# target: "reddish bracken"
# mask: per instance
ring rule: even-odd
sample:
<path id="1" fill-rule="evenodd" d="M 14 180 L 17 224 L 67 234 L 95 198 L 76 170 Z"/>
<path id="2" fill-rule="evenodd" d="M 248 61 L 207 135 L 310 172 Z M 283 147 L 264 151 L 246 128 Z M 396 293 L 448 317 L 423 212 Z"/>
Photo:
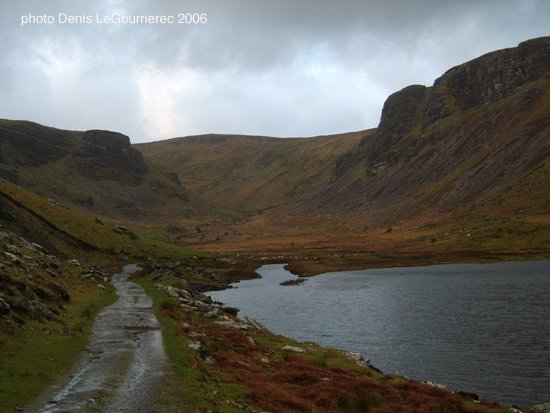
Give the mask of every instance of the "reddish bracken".
<path id="1" fill-rule="evenodd" d="M 176 314 L 168 309 L 164 309 L 162 310 L 164 315 L 176 321 L 181 321 L 180 317 Z"/>

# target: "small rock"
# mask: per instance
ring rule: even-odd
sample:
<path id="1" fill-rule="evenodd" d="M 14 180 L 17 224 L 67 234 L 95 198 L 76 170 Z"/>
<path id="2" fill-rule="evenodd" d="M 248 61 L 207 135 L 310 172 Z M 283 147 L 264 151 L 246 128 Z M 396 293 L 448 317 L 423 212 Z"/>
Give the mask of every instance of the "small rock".
<path id="1" fill-rule="evenodd" d="M 17 255 L 21 255 L 20 251 L 15 245 L 9 244 L 7 245 L 6 246 L 6 250 L 12 254 Z"/>
<path id="2" fill-rule="evenodd" d="M 216 308 L 212 309 L 214 310 L 208 312 L 203 315 L 204 318 L 212 318 L 216 317 L 219 313 L 219 310 Z"/>
<path id="3" fill-rule="evenodd" d="M 198 351 L 199 351 L 202 346 L 200 342 L 192 342 L 188 344 L 188 347 L 193 350 Z"/>
<path id="4" fill-rule="evenodd" d="M 550 402 L 546 402 L 548 403 L 538 404 L 536 405 L 530 409 L 531 412 L 536 413 L 550 413 Z"/>
<path id="5" fill-rule="evenodd" d="M 192 304 L 192 306 L 196 307 L 199 311 L 204 312 L 208 312 L 212 311 L 212 307 L 210 305 L 206 304 L 201 301 L 194 301 Z"/>
<path id="6" fill-rule="evenodd" d="M 97 282 L 96 287 L 101 290 L 105 290 L 106 289 L 102 284 L 98 283 Z"/>
<path id="7" fill-rule="evenodd" d="M 250 324 L 253 325 L 256 329 L 261 330 L 265 330 L 265 328 L 263 325 L 253 318 L 248 316 L 245 316 L 245 320 Z"/>
<path id="8" fill-rule="evenodd" d="M 193 342 L 189 344 L 188 343 L 188 347 L 198 352 L 200 357 L 204 360 L 209 356 L 210 356 L 209 349 L 205 346 L 203 345 L 199 342 Z"/>
<path id="9" fill-rule="evenodd" d="M 185 322 L 183 322 L 181 327 L 184 332 L 189 332 L 191 328 L 189 324 Z"/>
<path id="10" fill-rule="evenodd" d="M 43 252 L 44 250 L 44 248 L 39 244 L 35 243 L 31 243 L 32 249 L 38 251 Z"/>
<path id="11" fill-rule="evenodd" d="M 447 387 L 443 384 L 431 381 L 424 381 L 423 383 L 429 386 L 445 390 L 447 390 Z"/>
<path id="12" fill-rule="evenodd" d="M 81 265 L 81 263 L 76 259 L 70 259 L 72 260 L 68 260 L 67 263 L 75 266 L 80 267 Z"/>
<path id="13" fill-rule="evenodd" d="M 287 345 L 280 348 L 284 351 L 289 351 L 299 353 L 306 353 L 306 350 L 302 348 L 288 345 Z"/>
<path id="14" fill-rule="evenodd" d="M 4 253 L 7 258 L 11 259 L 12 263 L 16 264 L 17 265 L 22 265 L 23 263 L 24 262 L 15 255 L 9 252 L 6 252 Z"/>
<path id="15" fill-rule="evenodd" d="M 210 366 L 213 366 L 214 364 L 214 360 L 211 356 L 207 356 L 204 360 L 204 363 Z"/>
<path id="16" fill-rule="evenodd" d="M 240 322 L 236 322 L 231 320 L 227 321 L 223 320 L 225 321 L 216 321 L 213 323 L 221 327 L 233 328 L 238 329 L 244 330 L 248 330 L 250 331 L 255 329 L 252 325 Z"/>
<path id="17" fill-rule="evenodd" d="M 0 299 L 0 315 L 9 314 L 10 312 L 10 305 L 7 303 L 1 298 Z"/>

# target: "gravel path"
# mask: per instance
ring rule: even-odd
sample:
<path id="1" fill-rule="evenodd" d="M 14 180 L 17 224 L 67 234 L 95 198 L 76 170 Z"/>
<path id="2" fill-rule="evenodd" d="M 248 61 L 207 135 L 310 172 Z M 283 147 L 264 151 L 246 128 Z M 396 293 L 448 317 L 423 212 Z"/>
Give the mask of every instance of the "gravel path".
<path id="1" fill-rule="evenodd" d="M 48 412 L 94 411 L 109 412 L 146 412 L 155 411 L 156 387 L 161 380 L 166 366 L 166 358 L 159 323 L 154 313 L 151 300 L 145 293 L 142 287 L 127 280 L 130 275 L 139 269 L 134 265 L 126 265 L 121 273 L 113 276 L 112 281 L 120 298 L 115 303 L 101 311 L 98 315 L 90 337 L 90 342 L 83 357 L 67 379 L 50 390 L 33 411 Z"/>

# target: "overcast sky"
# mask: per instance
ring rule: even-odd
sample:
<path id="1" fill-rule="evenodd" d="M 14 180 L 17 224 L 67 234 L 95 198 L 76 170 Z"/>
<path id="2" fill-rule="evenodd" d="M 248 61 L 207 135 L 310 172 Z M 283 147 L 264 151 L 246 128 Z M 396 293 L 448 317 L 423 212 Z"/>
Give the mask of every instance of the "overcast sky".
<path id="1" fill-rule="evenodd" d="M 322 135 L 366 129 L 378 126 L 382 105 L 388 95 L 411 84 L 429 85 L 449 68 L 494 50 L 515 46 L 521 41 L 550 34 L 550 0 L 363 0 L 213 0 L 187 1 L 163 0 L 0 0 L 0 118 L 29 120 L 64 129 L 108 129 L 129 135 L 133 143 L 204 133 L 252 134 L 285 137 Z M 108 22 L 104 19 L 144 15 L 173 17 L 175 22 L 139 24 Z M 206 23 L 178 24 L 180 13 L 205 13 Z M 69 25 L 67 16 L 79 16 L 80 22 Z M 50 23 L 40 22 L 45 13 Z M 24 15 L 30 21 L 23 26 Z"/>

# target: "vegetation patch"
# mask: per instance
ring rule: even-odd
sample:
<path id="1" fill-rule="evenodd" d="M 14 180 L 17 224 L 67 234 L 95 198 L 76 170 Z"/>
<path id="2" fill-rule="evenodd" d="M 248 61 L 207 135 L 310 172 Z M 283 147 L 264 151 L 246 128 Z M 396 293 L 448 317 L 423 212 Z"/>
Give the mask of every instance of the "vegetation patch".
<path id="1" fill-rule="evenodd" d="M 150 274 L 137 281 L 153 297 L 161 323 L 167 327 L 163 331 L 167 353 L 174 366 L 179 381 L 186 391 L 181 396 L 186 398 L 190 411 L 243 411 L 310 412 L 314 409 L 330 412 L 464 412 L 468 413 L 486 412 L 487 406 L 472 403 L 470 399 L 396 375 L 386 375 L 373 368 L 358 364 L 341 351 L 321 347 L 313 343 L 302 343 L 271 333 L 253 320 L 244 323 L 228 313 L 216 315 L 193 309 L 177 300 L 169 299 L 159 288 L 155 288 Z M 489 411 L 502 412 L 507 411 L 499 405 L 491 405 Z"/>
<path id="2" fill-rule="evenodd" d="M 303 283 L 307 280 L 304 278 L 298 278 L 296 279 L 288 280 L 280 283 L 281 286 L 289 286 L 298 285 Z"/>
<path id="3" fill-rule="evenodd" d="M 22 407 L 41 394 L 50 386 L 67 374 L 85 349 L 95 316 L 102 308 L 116 301 L 112 287 L 107 290 L 73 296 L 72 305 L 68 306 L 68 311 L 62 325 L 52 322 L 43 324 L 36 322 L 27 322 L 24 328 L 19 327 L 11 328 L 5 325 L 0 326 L 0 399 L 0 411 L 13 411 L 17 407 Z"/>

